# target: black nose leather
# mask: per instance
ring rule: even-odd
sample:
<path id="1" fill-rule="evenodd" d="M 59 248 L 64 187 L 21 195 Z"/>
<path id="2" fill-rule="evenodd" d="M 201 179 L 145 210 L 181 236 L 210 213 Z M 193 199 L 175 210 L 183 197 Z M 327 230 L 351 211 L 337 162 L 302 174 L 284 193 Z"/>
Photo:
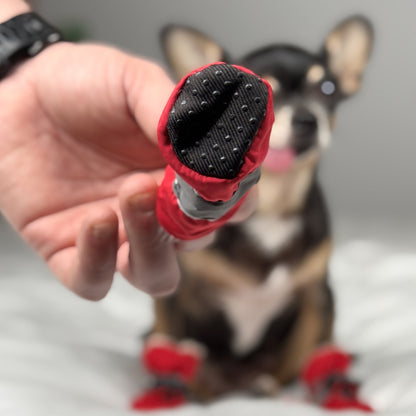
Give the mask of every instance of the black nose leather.
<path id="1" fill-rule="evenodd" d="M 294 149 L 298 154 L 308 150 L 310 148 L 316 143 L 316 135 L 318 128 L 318 122 L 316 116 L 307 110 L 305 109 L 298 109 L 295 113 L 292 119 L 293 139 L 293 145 Z"/>
<path id="2" fill-rule="evenodd" d="M 298 109 L 295 113 L 292 120 L 292 126 L 294 130 L 295 135 L 300 136 L 304 136 L 313 135 L 317 130 L 318 125 L 316 116 L 307 110 L 305 109 Z"/>

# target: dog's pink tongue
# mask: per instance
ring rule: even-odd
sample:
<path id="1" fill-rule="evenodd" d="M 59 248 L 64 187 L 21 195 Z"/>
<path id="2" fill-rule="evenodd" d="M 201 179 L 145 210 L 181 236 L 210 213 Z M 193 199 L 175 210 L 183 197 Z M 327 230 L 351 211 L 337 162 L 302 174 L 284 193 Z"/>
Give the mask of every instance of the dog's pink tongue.
<path id="1" fill-rule="evenodd" d="M 270 148 L 265 159 L 263 163 L 263 167 L 264 167 L 268 170 L 275 172 L 283 172 L 289 169 L 294 161 L 295 155 L 294 151 L 290 148 L 278 149 L 280 150 Z"/>

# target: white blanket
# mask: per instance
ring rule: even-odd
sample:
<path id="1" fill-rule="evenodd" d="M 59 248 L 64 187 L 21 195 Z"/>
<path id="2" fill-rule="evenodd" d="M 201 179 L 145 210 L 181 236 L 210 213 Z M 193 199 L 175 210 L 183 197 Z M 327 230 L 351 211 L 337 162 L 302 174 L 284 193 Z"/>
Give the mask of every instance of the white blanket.
<path id="1" fill-rule="evenodd" d="M 128 409 L 132 397 L 147 385 L 148 379 L 137 360 L 141 345 L 140 334 L 148 329 L 152 320 L 151 303 L 148 297 L 135 290 L 118 275 L 107 298 L 97 304 L 82 300 L 65 290 L 49 273 L 40 261 L 17 244 L 7 244 L 0 254 L 0 416 L 65 415 L 81 415 L 120 416 L 136 414 Z M 337 248 L 331 264 L 332 283 L 335 289 L 337 304 L 336 336 L 340 345 L 359 356 L 352 374 L 362 382 L 361 397 L 384 415 L 416 414 L 416 282 L 416 254 L 374 242 L 352 241 Z M 274 415 L 296 415 L 309 416 L 329 414 L 313 405 L 302 403 L 289 392 L 277 399 L 269 400 L 232 397 L 209 406 L 187 405 L 177 410 L 151 413 L 157 415 Z M 342 415 L 354 415 L 360 412 L 343 412 Z"/>

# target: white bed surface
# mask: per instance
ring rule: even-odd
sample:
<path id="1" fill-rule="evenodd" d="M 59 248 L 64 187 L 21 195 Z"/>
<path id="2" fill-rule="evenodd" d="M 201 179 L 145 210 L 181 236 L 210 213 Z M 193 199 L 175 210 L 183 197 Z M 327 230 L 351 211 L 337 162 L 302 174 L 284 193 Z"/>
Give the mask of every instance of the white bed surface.
<path id="1" fill-rule="evenodd" d="M 5 239 L 7 232 L 3 224 L 0 228 L 3 244 L 0 256 L 0 415 L 80 415 L 121 416 L 139 413 L 129 411 L 129 404 L 132 397 L 146 386 L 148 381 L 137 360 L 141 345 L 140 334 L 149 328 L 152 318 L 150 298 L 129 286 L 119 275 L 108 297 L 101 302 L 93 303 L 78 298 L 67 291 L 51 276 L 41 262 L 12 237 Z M 340 345 L 361 357 L 354 366 L 352 374 L 362 381 L 361 396 L 383 415 L 416 414 L 416 270 L 416 250 L 411 236 L 401 239 L 399 232 L 391 243 L 356 239 L 339 241 L 331 265 L 331 273 L 337 301 L 336 335 Z M 264 400 L 233 397 L 206 407 L 189 405 L 174 411 L 153 412 L 150 414 L 189 415 L 286 415 L 315 416 L 329 414 L 318 408 L 301 402 L 289 393 L 278 399 Z M 344 223 L 344 236 L 351 229 Z M 343 412 L 342 415 L 353 415 L 359 412 Z"/>

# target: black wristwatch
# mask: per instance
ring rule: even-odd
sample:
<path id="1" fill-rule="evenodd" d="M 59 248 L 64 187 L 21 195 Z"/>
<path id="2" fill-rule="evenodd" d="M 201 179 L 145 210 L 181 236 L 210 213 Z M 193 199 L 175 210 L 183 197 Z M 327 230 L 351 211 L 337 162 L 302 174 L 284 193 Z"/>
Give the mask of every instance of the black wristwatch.
<path id="1" fill-rule="evenodd" d="M 17 16 L 1 24 L 0 25 L 0 79 L 4 77 L 17 63 L 26 58 L 34 56 L 49 45 L 62 40 L 62 36 L 60 32 L 34 12 L 29 12 Z"/>

